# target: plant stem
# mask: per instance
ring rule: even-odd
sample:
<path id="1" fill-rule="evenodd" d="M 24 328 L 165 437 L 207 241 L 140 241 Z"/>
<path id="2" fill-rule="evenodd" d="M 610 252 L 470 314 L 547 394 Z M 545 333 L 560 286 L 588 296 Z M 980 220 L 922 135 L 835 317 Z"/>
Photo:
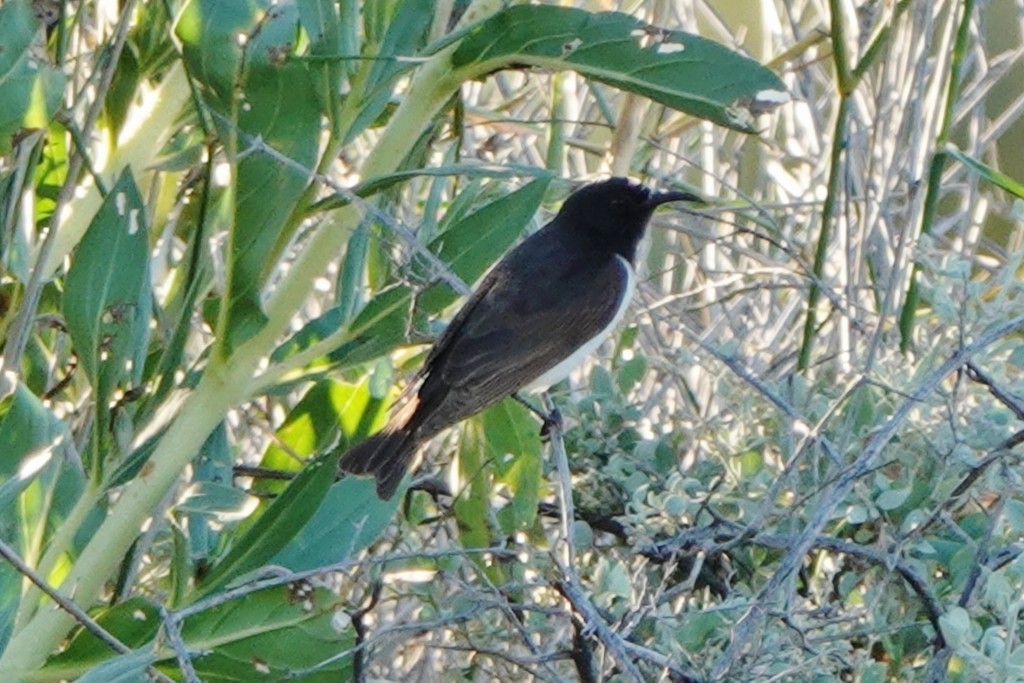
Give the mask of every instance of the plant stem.
<path id="1" fill-rule="evenodd" d="M 817 242 L 807 303 L 807 311 L 798 363 L 798 369 L 802 371 L 809 367 L 815 333 L 817 326 L 816 309 L 821 293 L 821 284 L 830 238 L 830 229 L 835 213 L 839 191 L 840 180 L 843 170 L 842 160 L 846 127 L 849 114 L 850 101 L 848 96 L 841 94 L 834 128 L 828 190 L 821 216 L 821 225 Z"/>
<path id="2" fill-rule="evenodd" d="M 931 161 L 919 233 L 919 237 L 930 233 L 935 219 L 941 187 L 942 174 L 947 157 L 946 145 L 955 116 L 955 105 L 959 92 L 961 67 L 967 48 L 975 0 L 965 0 L 956 38 L 951 64 L 942 123 L 936 141 L 934 154 Z M 908 352 L 912 341 L 914 319 L 920 298 L 918 281 L 920 266 L 916 261 L 912 268 L 906 298 L 899 317 L 900 343 L 901 351 Z"/>

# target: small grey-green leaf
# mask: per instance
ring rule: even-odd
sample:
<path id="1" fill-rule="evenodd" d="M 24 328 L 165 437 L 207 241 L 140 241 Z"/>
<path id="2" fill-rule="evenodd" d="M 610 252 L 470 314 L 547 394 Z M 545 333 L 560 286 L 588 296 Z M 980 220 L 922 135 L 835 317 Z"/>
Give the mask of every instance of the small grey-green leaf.
<path id="1" fill-rule="evenodd" d="M 880 510 L 887 511 L 893 510 L 901 506 L 907 499 L 912 491 L 912 487 L 909 486 L 902 489 L 890 489 L 883 492 L 877 497 L 875 503 Z"/>

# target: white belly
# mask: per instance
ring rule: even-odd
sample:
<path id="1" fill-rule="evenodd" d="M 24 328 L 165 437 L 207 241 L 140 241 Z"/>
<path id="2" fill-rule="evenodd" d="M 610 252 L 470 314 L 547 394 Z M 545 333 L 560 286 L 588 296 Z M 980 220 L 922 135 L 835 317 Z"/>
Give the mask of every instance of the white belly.
<path id="1" fill-rule="evenodd" d="M 603 343 L 611 334 L 621 320 L 632 299 L 635 290 L 636 278 L 634 271 L 630 263 L 620 255 L 615 255 L 626 274 L 626 287 L 617 311 L 609 324 L 594 337 L 581 346 L 565 359 L 545 372 L 539 377 L 524 387 L 526 391 L 543 390 L 564 379 Z"/>

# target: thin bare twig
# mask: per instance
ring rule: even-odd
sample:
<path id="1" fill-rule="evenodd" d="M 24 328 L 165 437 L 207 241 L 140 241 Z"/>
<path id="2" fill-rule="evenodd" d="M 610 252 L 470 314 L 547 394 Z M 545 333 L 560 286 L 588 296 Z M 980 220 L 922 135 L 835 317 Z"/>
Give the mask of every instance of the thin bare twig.
<path id="1" fill-rule="evenodd" d="M 183 678 L 186 683 L 202 683 L 192 663 L 192 657 L 182 637 L 179 622 L 165 607 L 161 605 L 160 613 L 163 624 L 163 628 L 167 641 L 176 655 Z"/>

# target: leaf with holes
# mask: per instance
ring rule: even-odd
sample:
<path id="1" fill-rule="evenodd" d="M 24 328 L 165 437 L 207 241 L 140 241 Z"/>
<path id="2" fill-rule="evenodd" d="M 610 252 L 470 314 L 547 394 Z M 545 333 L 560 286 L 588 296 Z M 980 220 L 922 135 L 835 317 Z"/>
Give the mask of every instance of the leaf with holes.
<path id="1" fill-rule="evenodd" d="M 149 234 L 143 201 L 129 169 L 125 169 L 97 212 L 74 254 L 65 283 L 63 314 L 81 364 L 95 391 L 99 424 L 106 428 L 109 411 L 108 405 L 115 390 L 135 388 L 140 382 L 148 339 L 152 292 L 149 262 Z"/>
<path id="2" fill-rule="evenodd" d="M 584 76 L 651 99 L 672 108 L 745 132 L 753 132 L 753 116 L 789 99 L 785 87 L 777 75 L 761 65 L 713 41 L 692 34 L 652 26 L 628 15 L 615 12 L 593 13 L 569 7 L 517 5 L 495 15 L 468 33 L 452 56 L 453 67 L 469 77 L 480 77 L 501 69 L 528 66 L 555 71 L 571 69 Z"/>

